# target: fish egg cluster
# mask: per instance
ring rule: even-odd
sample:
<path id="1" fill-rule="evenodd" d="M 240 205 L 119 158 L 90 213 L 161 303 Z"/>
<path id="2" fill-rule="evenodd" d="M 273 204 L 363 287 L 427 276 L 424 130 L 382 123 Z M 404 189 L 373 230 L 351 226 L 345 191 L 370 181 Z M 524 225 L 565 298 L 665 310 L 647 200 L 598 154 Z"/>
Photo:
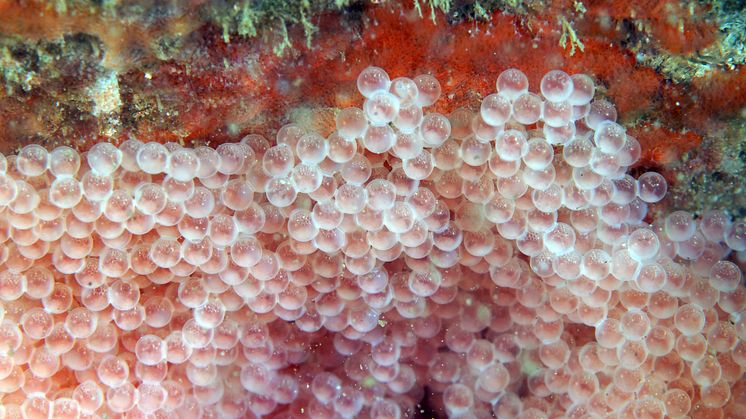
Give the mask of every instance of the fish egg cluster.
<path id="1" fill-rule="evenodd" d="M 746 249 L 746 225 L 717 210 L 697 215 L 677 210 L 650 223 L 647 208 L 667 195 L 667 180 L 652 171 L 633 178 L 627 170 L 640 159 L 641 145 L 617 122 L 613 104 L 597 98 L 592 77 L 555 70 L 546 74 L 532 93 L 525 73 L 512 68 L 497 76 L 496 89 L 473 109 L 459 108 L 446 115 L 430 110 L 443 91 L 432 75 L 393 78 L 380 68 L 368 67 L 356 79 L 363 106 L 340 110 L 336 117 L 336 129 L 328 138 L 293 124 L 283 126 L 272 141 L 257 134 L 213 148 L 128 140 L 118 145 L 99 143 L 83 154 L 67 146 L 50 150 L 30 144 L 0 163 L 0 417 L 104 418 L 109 417 L 200 418 L 408 418 L 427 410 L 438 417 L 469 418 L 627 417 L 644 418 L 741 418 L 746 407 L 746 296 L 741 269 Z"/>

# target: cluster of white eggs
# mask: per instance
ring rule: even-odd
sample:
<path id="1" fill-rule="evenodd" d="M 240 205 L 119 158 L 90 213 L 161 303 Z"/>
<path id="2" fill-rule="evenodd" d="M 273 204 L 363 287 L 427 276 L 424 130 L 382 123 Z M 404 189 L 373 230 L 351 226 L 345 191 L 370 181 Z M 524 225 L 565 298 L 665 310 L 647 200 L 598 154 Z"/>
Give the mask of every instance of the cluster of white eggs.
<path id="1" fill-rule="evenodd" d="M 679 210 L 650 225 L 646 221 L 649 204 L 662 200 L 668 190 L 663 176 L 650 172 L 635 179 L 626 172 L 640 157 L 640 144 L 617 123 L 613 105 L 594 98 L 592 78 L 552 70 L 541 79 L 540 95 L 529 92 L 528 78 L 519 70 L 506 70 L 477 110 L 457 109 L 447 115 L 423 111 L 438 100 L 442 86 L 429 75 L 391 80 L 384 70 L 370 66 L 359 75 L 356 86 L 365 99 L 362 109 L 342 109 L 336 117 L 336 130 L 327 138 L 292 124 L 281 128 L 272 142 L 257 134 L 213 148 L 127 141 L 117 146 L 100 142 L 83 155 L 65 146 L 50 151 L 33 144 L 0 161 L 0 398 L 0 417 L 262 417 L 412 417 L 425 398 L 434 413 L 451 417 L 698 417 L 730 417 L 746 398 L 746 294 L 740 268 L 727 258 L 746 249 L 746 225 L 714 210 L 698 218 Z"/>

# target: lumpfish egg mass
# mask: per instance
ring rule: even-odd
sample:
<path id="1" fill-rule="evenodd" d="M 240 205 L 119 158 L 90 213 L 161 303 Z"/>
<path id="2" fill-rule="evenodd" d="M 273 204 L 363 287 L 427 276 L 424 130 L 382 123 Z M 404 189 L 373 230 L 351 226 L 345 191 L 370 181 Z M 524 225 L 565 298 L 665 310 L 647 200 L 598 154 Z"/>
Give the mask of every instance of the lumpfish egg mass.
<path id="1" fill-rule="evenodd" d="M 746 226 L 715 210 L 699 215 L 673 210 L 655 217 L 650 209 L 667 196 L 668 182 L 658 173 L 627 174 L 640 157 L 640 145 L 617 120 L 613 103 L 594 98 L 596 89 L 591 76 L 550 70 L 535 87 L 519 68 L 495 76 L 495 87 L 477 107 L 435 111 L 433 106 L 444 92 L 439 80 L 428 74 L 391 78 L 383 68 L 369 67 L 357 76 L 358 106 L 339 110 L 334 120 L 335 131 L 326 137 L 292 123 L 280 128 L 275 138 L 252 135 L 212 148 L 127 140 L 118 145 L 101 142 L 82 153 L 68 147 L 25 146 L 0 167 L 0 405 L 0 418 L 135 418 L 407 418 L 422 414 L 458 418 L 742 418 L 746 388 L 746 295 L 742 272 L 746 239 Z"/>

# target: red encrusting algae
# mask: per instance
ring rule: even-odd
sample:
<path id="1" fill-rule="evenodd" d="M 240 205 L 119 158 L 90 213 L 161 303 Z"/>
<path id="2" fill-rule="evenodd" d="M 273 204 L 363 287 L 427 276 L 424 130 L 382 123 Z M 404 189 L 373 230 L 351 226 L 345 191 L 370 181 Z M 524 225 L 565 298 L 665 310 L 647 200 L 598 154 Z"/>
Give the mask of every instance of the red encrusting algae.
<path id="1" fill-rule="evenodd" d="M 702 138 L 699 134 L 693 132 L 681 133 L 669 130 L 665 128 L 647 123 L 649 124 L 640 125 L 630 129 L 630 133 L 642 144 L 646 144 L 642 154 L 641 162 L 644 166 L 651 167 L 670 167 L 680 161 L 682 155 L 687 152 L 694 150 L 700 145 Z"/>
<path id="2" fill-rule="evenodd" d="M 489 14 L 489 21 L 449 23 L 438 13 L 435 21 L 420 18 L 413 8 L 366 4 L 358 20 L 340 22 L 339 13 L 326 13 L 318 17 L 319 35 L 309 50 L 302 46 L 302 30 L 293 27 L 289 35 L 298 49 L 278 58 L 260 43 L 234 36 L 227 44 L 221 31 L 209 24 L 199 23 L 194 13 L 182 9 L 165 25 L 149 25 L 142 31 L 132 31 L 111 18 L 104 27 L 87 14 L 76 14 L 75 22 L 65 22 L 66 16 L 50 9 L 25 14 L 12 3 L 6 3 L 8 28 L 22 35 L 33 27 L 44 26 L 46 37 L 53 38 L 76 26 L 80 32 L 100 35 L 105 49 L 103 68 L 120 72 L 118 78 L 122 101 L 120 127 L 88 115 L 71 121 L 28 123 L 39 110 L 28 110 L 30 100 L 5 116 L 4 143 L 15 144 L 20 139 L 40 135 L 52 143 L 74 137 L 73 144 L 81 150 L 91 146 L 102 135 L 96 131 L 109 131 L 109 141 L 119 142 L 131 137 L 163 142 L 172 141 L 217 143 L 235 140 L 248 131 L 270 135 L 271 126 L 287 121 L 294 108 L 343 108 L 354 98 L 351 82 L 359 71 L 370 63 L 386 67 L 395 75 L 423 71 L 437 76 L 451 92 L 440 107 L 472 106 L 489 91 L 489 79 L 508 67 L 522 66 L 533 84 L 551 67 L 592 74 L 608 98 L 617 105 L 622 119 L 629 122 L 641 118 L 682 130 L 703 133 L 709 121 L 731 113 L 745 103 L 738 91 L 742 71 L 722 73 L 689 86 L 670 85 L 659 73 L 637 64 L 632 54 L 623 47 L 623 20 L 640 19 L 653 27 L 653 33 L 665 32 L 670 24 L 657 10 L 676 10 L 677 22 L 683 22 L 682 42 L 688 48 L 700 49 L 710 42 L 713 22 L 697 22 L 702 13 L 683 9 L 679 2 L 655 1 L 645 5 L 614 2 L 592 2 L 583 13 L 575 12 L 571 18 L 585 49 L 571 54 L 558 41 L 563 29 L 556 18 L 574 7 L 571 2 L 552 3 L 528 16 L 514 15 L 498 10 Z M 184 32 L 193 32 L 183 47 L 193 53 L 183 57 L 176 55 L 162 62 L 142 58 L 130 59 L 130 50 L 144 43 L 134 38 L 150 33 L 155 37 Z M 52 84 L 29 94 L 43 107 L 57 99 L 44 94 L 58 87 Z M 665 47 L 683 55 L 692 51 L 675 46 L 674 35 L 659 39 Z M 14 102 L 14 98 L 4 97 L 3 103 Z M 708 29 L 688 29 L 706 25 Z"/>

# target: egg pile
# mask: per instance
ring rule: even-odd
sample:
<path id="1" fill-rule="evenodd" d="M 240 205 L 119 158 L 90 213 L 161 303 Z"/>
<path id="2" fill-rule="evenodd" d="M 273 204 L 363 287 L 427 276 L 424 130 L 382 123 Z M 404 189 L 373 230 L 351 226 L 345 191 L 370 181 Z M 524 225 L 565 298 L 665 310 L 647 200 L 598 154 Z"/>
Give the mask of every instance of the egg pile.
<path id="1" fill-rule="evenodd" d="M 746 226 L 715 210 L 697 216 L 678 210 L 649 225 L 648 206 L 667 195 L 666 179 L 653 171 L 634 178 L 626 172 L 640 157 L 640 145 L 619 123 L 612 103 L 594 99 L 595 85 L 588 75 L 551 71 L 542 78 L 538 94 L 529 92 L 528 78 L 519 70 L 508 69 L 497 77 L 496 92 L 484 97 L 478 110 L 456 109 L 448 115 L 427 111 L 441 95 L 441 84 L 429 75 L 391 79 L 383 69 L 369 66 L 356 79 L 364 106 L 339 111 L 334 132 L 327 138 L 292 124 L 282 127 L 272 142 L 257 134 L 212 148 L 127 140 L 118 146 L 101 142 L 82 155 L 71 148 L 29 145 L 0 163 L 0 418 L 211 417 L 351 418 L 402 418 L 424 413 L 457 418 L 602 418 L 740 418 L 746 408 L 746 294 L 740 267 L 728 259 L 746 249 Z"/>

